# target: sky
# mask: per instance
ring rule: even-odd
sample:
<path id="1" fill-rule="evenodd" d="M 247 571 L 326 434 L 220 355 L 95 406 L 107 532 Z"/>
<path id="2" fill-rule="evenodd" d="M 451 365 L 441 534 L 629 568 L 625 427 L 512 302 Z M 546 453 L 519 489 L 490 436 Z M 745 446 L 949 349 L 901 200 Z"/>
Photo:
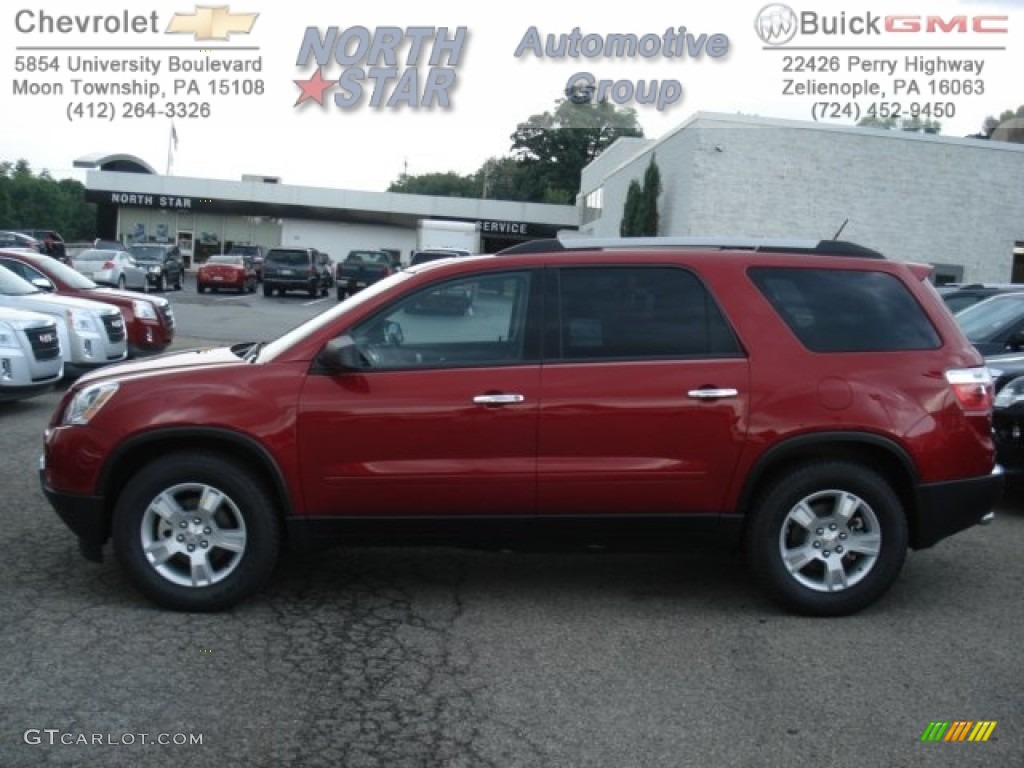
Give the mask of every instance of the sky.
<path id="1" fill-rule="evenodd" d="M 789 44 L 817 49 L 798 51 L 765 45 L 755 28 L 765 0 L 705 3 L 449 2 L 324 3 L 311 1 L 229 0 L 227 20 L 184 0 L 44 0 L 7 5 L 0 15 L 0 106 L 0 160 L 27 159 L 34 170 L 48 169 L 54 177 L 86 178 L 73 164 L 77 158 L 97 152 L 136 154 L 162 174 L 238 181 L 244 173 L 278 177 L 286 184 L 382 192 L 403 173 L 475 172 L 487 158 L 508 155 L 515 126 L 532 115 L 552 110 L 572 77 L 582 72 L 617 85 L 612 95 L 634 109 L 647 138 L 659 138 L 699 110 L 812 121 L 816 102 L 827 101 L 847 113 L 824 121 L 852 125 L 851 109 L 898 101 L 903 109 L 937 102 L 956 114 L 939 118 L 944 136 L 961 136 L 978 131 L 984 118 L 1024 103 L 1024 0 L 933 0 L 789 3 L 796 14 L 812 10 L 849 25 L 867 12 L 907 28 L 924 13 L 945 20 L 964 15 L 969 25 L 1008 30 L 981 34 L 935 31 L 836 36 L 798 34 Z M 592 46 L 629 33 L 655 48 L 651 57 L 604 55 L 538 55 L 532 40 L 571 34 L 576 27 Z M 358 27 L 382 44 L 389 27 L 405 34 L 397 46 L 396 77 L 376 89 L 369 68 L 388 65 L 383 53 L 368 62 Z M 885 96 L 823 96 L 782 94 L 785 80 L 875 84 Z M 905 72 L 905 57 L 982 62 L 981 72 L 926 75 Z M 258 72 L 170 72 L 172 56 L 191 64 L 246 62 Z M 456 58 L 444 53 L 423 28 L 465 30 Z M 74 81 L 87 88 L 130 83 L 155 95 L 76 95 Z M 430 82 L 435 82 L 433 105 L 414 108 L 408 102 Z M 81 63 L 141 67 L 137 72 L 82 72 Z M 895 61 L 896 72 L 850 70 L 850 55 L 883 69 Z M 893 95 L 895 79 L 915 80 L 924 93 Z M 364 94 L 354 105 L 343 102 L 354 94 L 337 83 L 356 83 L 361 74 Z M 927 51 L 835 49 L 839 46 L 929 47 Z M 671 30 L 683 43 L 666 52 L 665 30 Z M 810 57 L 839 72 L 808 69 Z M 202 40 L 192 35 L 197 24 L 211 21 Z M 330 47 L 331 27 L 347 46 Z M 123 29 L 126 9 L 138 31 Z M 948 92 L 927 94 L 931 81 Z M 939 47 L 970 46 L 976 50 L 934 50 Z M 638 103 L 653 94 L 664 103 Z M 383 104 L 371 104 L 374 89 Z M 50 95 L 20 90 L 54 90 Z M 419 57 L 410 63 L 417 40 Z"/>

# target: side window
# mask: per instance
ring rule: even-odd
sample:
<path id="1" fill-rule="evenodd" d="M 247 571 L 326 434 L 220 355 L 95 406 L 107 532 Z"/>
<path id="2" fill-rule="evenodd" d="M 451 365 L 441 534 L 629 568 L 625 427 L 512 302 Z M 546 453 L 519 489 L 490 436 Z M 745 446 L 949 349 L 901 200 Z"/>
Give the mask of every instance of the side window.
<path id="1" fill-rule="evenodd" d="M 30 282 L 35 279 L 45 279 L 49 282 L 48 278 L 37 270 L 22 263 L 17 261 L 4 259 L 0 260 L 0 264 L 8 269 L 23 279 Z"/>
<path id="2" fill-rule="evenodd" d="M 899 278 L 885 272 L 857 270 L 755 267 L 748 272 L 761 292 L 805 347 L 815 352 L 871 352 L 938 348 L 941 344 L 938 334 L 921 307 Z"/>
<path id="3" fill-rule="evenodd" d="M 533 276 L 527 271 L 461 278 L 438 283 L 411 294 L 353 329 L 351 334 L 368 369 L 463 367 L 516 364 L 538 358 L 527 317 Z"/>
<path id="4" fill-rule="evenodd" d="M 682 268 L 653 266 L 564 268 L 559 271 L 557 351 L 547 350 L 545 354 L 566 360 L 664 358 L 739 356 L 741 351 L 735 336 L 717 305 L 700 280 L 691 272 Z"/>

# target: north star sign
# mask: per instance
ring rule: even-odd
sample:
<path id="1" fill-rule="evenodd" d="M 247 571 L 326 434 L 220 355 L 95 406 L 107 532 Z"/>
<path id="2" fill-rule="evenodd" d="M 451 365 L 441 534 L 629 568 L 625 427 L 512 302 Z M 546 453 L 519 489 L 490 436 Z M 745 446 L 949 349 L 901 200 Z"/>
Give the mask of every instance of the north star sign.
<path id="1" fill-rule="evenodd" d="M 193 209 L 192 198 L 185 197 L 117 192 L 112 192 L 110 202 L 119 205 L 129 205 L 133 206 L 166 208 L 188 210 Z"/>

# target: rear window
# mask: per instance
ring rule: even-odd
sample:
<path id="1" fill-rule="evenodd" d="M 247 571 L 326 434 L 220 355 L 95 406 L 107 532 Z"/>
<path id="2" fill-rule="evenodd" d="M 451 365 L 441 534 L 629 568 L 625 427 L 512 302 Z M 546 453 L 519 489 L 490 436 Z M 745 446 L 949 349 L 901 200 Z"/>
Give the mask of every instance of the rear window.
<path id="1" fill-rule="evenodd" d="M 75 261 L 91 262 L 98 261 L 105 261 L 113 258 L 113 252 L 108 250 L 86 250 L 73 257 Z"/>
<path id="2" fill-rule="evenodd" d="M 390 260 L 387 253 L 375 251 L 351 251 L 345 258 L 346 262 L 377 264 L 390 264 Z"/>
<path id="3" fill-rule="evenodd" d="M 816 352 L 875 352 L 939 348 L 941 343 L 940 337 L 922 308 L 899 279 L 885 272 L 852 270 L 755 267 L 748 272 L 762 293 L 805 347 Z"/>
<path id="4" fill-rule="evenodd" d="M 213 264 L 243 265 L 243 256 L 239 254 L 219 254 L 211 256 L 206 263 Z"/>
<path id="5" fill-rule="evenodd" d="M 275 250 L 269 252 L 265 258 L 265 263 L 284 266 L 307 266 L 310 262 L 310 257 L 307 251 L 299 250 Z"/>

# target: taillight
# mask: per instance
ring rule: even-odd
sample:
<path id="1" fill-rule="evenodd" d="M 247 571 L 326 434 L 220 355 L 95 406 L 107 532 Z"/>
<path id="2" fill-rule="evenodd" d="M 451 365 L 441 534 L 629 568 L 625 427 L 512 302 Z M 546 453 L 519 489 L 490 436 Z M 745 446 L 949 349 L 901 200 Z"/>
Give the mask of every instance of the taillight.
<path id="1" fill-rule="evenodd" d="M 983 366 L 978 368 L 948 370 L 945 375 L 958 402 L 966 411 L 986 411 L 991 409 L 993 401 L 993 381 L 989 370 Z"/>
<path id="2" fill-rule="evenodd" d="M 115 267 L 115 263 L 112 261 L 107 261 L 102 265 L 102 269 L 107 270 L 112 269 Z"/>

